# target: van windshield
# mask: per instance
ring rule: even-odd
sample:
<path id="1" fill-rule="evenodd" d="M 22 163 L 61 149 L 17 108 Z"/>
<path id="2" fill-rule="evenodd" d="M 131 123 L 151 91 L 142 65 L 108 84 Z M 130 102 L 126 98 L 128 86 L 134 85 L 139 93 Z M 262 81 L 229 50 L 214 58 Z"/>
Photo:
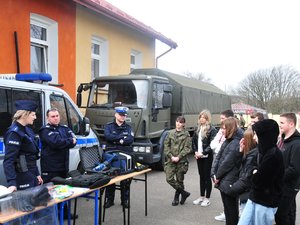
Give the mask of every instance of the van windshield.
<path id="1" fill-rule="evenodd" d="M 148 90 L 148 81 L 144 80 L 120 80 L 116 81 L 98 81 L 92 89 L 90 97 L 91 107 L 112 107 L 116 103 L 121 103 L 122 105 L 126 105 L 132 107 L 143 108 L 147 108 Z"/>

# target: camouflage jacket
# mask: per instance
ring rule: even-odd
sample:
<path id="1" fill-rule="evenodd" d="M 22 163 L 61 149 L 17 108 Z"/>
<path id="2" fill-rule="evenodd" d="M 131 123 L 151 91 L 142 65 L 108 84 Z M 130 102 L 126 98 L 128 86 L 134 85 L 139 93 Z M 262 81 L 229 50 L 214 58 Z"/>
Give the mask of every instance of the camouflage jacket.
<path id="1" fill-rule="evenodd" d="M 167 160 L 167 162 L 171 162 L 171 157 L 174 156 L 178 156 L 180 159 L 179 163 L 180 162 L 184 162 L 188 161 L 186 156 L 190 153 L 192 148 L 190 134 L 186 131 L 179 131 L 179 132 L 174 129 L 169 132 L 169 133 L 164 143 L 164 152 L 166 156 Z"/>

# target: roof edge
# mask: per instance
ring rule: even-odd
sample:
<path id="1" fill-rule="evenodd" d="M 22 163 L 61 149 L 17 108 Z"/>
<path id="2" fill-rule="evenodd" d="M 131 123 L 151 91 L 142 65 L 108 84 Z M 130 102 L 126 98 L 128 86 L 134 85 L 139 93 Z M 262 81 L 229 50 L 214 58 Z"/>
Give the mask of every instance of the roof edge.
<path id="1" fill-rule="evenodd" d="M 148 26 L 116 7 L 104 0 L 72 0 L 75 2 L 90 9 L 91 10 L 101 14 L 113 20 L 130 27 L 145 33 L 150 36 L 154 37 L 154 38 L 159 40 L 174 49 L 178 47 L 177 43 L 168 38 L 159 32 L 158 32 L 149 26 Z"/>

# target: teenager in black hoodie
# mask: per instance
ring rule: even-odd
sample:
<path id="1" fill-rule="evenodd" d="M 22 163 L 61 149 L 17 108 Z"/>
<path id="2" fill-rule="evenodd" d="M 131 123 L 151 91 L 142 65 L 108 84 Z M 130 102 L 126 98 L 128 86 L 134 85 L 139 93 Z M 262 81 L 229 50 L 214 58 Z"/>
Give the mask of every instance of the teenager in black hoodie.
<path id="1" fill-rule="evenodd" d="M 284 180 L 283 195 L 281 199 L 280 204 L 276 213 L 275 217 L 276 225 L 295 225 L 296 215 L 296 203 L 295 199 L 300 187 L 300 135 L 296 128 L 296 115 L 293 113 L 285 113 L 280 115 L 280 130 L 282 135 L 281 140 L 279 144 L 279 148 L 281 149 L 283 155 L 285 170 Z"/>
<path id="2" fill-rule="evenodd" d="M 284 167 L 282 154 L 277 146 L 277 141 L 279 134 L 279 129 L 278 124 L 273 120 L 267 119 L 258 122 L 251 126 L 257 138 L 259 155 L 258 164 L 258 168 L 253 170 L 252 183 L 249 198 L 238 223 L 240 225 L 271 225 L 273 222 L 275 213 L 279 204 L 282 192 L 284 171 Z"/>

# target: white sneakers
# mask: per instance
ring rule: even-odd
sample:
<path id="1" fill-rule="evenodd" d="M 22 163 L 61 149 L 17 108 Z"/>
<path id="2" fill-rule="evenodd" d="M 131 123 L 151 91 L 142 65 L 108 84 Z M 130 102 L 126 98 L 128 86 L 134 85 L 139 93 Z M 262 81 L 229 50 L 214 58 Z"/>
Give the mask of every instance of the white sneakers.
<path id="1" fill-rule="evenodd" d="M 206 198 L 202 201 L 201 206 L 204 207 L 211 205 L 210 204 L 210 203 L 209 199 L 206 199 Z"/>
<path id="2" fill-rule="evenodd" d="M 202 203 L 204 199 L 204 197 L 199 197 L 199 198 L 193 201 L 194 206 L 195 205 L 198 205 Z"/>
<path id="3" fill-rule="evenodd" d="M 199 205 L 205 207 L 210 205 L 210 203 L 209 199 L 207 199 L 204 197 L 199 197 L 199 198 L 193 201 L 194 206 L 195 205 Z"/>
<path id="4" fill-rule="evenodd" d="M 216 216 L 215 215 L 215 220 L 219 221 L 226 222 L 226 218 L 224 213 L 223 211 L 220 215 Z"/>

